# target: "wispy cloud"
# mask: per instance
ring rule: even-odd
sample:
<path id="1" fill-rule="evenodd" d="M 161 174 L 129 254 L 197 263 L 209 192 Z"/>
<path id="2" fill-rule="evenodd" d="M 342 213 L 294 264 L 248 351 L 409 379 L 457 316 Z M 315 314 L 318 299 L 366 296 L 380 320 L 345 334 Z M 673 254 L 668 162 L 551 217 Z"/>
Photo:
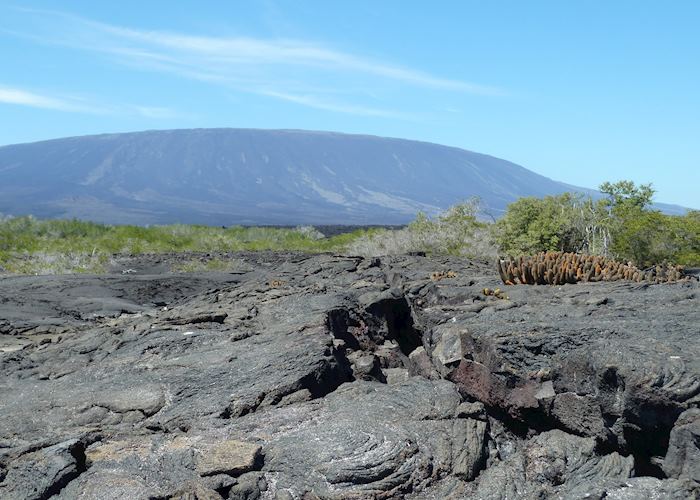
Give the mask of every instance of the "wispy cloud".
<path id="1" fill-rule="evenodd" d="M 118 105 L 93 102 L 82 97 L 49 95 L 19 88 L 0 85 L 0 104 L 18 105 L 50 110 L 78 113 L 102 115 L 129 115 L 157 119 L 165 119 L 180 116 L 177 112 L 168 108 L 126 104 Z"/>
<path id="2" fill-rule="evenodd" d="M 295 40 L 270 40 L 242 37 L 213 37 L 195 36 L 156 31 L 141 31 L 84 20 L 85 24 L 122 39 L 145 44 L 144 51 L 133 51 L 130 55 L 163 62 L 192 64 L 191 56 L 199 58 L 205 68 L 209 69 L 213 67 L 220 71 L 219 64 L 298 66 L 329 69 L 347 72 L 359 72 L 394 80 L 411 85 L 486 95 L 503 95 L 503 91 L 497 88 L 438 77 L 422 72 L 373 60 L 326 48 L 316 44 Z"/>
<path id="3" fill-rule="evenodd" d="M 102 114 L 103 110 L 96 107 L 90 107 L 68 98 L 63 98 L 38 94 L 27 90 L 3 86 L 0 86 L 0 103 L 26 106 L 45 109 L 74 112 L 81 112 Z"/>
<path id="4" fill-rule="evenodd" d="M 330 48 L 320 43 L 291 39 L 271 39 L 237 36 L 202 36 L 164 31 L 150 31 L 112 25 L 61 12 L 21 9 L 32 17 L 36 28 L 32 34 L 19 34 L 47 43 L 58 44 L 76 49 L 97 51 L 124 65 L 201 81 L 239 91 L 263 95 L 314 108 L 337 112 L 380 117 L 407 118 L 406 114 L 380 107 L 381 99 L 373 99 L 368 95 L 384 88 L 385 95 L 395 93 L 398 88 L 409 87 L 486 96 L 497 96 L 506 94 L 502 89 L 438 76 L 410 68 Z"/>

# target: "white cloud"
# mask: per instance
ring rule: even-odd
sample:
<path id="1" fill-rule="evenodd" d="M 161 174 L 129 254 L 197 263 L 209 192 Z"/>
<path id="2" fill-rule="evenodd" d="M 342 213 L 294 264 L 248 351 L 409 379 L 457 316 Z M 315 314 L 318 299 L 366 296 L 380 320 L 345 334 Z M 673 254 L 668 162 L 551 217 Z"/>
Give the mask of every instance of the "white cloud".
<path id="1" fill-rule="evenodd" d="M 151 52 L 147 49 L 140 52 L 145 58 L 175 62 L 188 62 L 190 56 L 196 55 L 204 65 L 208 63 L 266 65 L 303 66 L 331 69 L 350 72 L 359 72 L 395 80 L 412 85 L 487 95 L 501 95 L 503 91 L 497 88 L 438 77 L 418 71 L 329 49 L 312 43 L 295 40 L 269 40 L 244 37 L 213 37 L 195 36 L 156 31 L 141 31 L 86 21 L 86 24 L 122 39 L 142 43 L 154 48 L 173 52 L 168 54 Z M 138 56 L 139 52 L 135 51 L 132 55 Z"/>
<path id="2" fill-rule="evenodd" d="M 79 113 L 103 115 L 135 115 L 155 119 L 166 119 L 180 116 L 177 112 L 168 108 L 136 105 L 114 105 L 92 102 L 84 98 L 73 96 L 62 96 L 41 94 L 28 90 L 0 85 L 0 104 L 18 105 L 50 110 Z"/>
<path id="3" fill-rule="evenodd" d="M 40 10 L 21 9 L 31 15 L 36 28 L 32 34 L 21 35 L 46 43 L 58 44 L 76 49 L 100 52 L 124 65 L 200 81 L 238 91 L 263 95 L 314 108 L 343 113 L 394 118 L 411 118 L 407 114 L 374 106 L 382 97 L 372 99 L 371 94 L 379 95 L 378 89 L 384 89 L 384 95 L 394 95 L 398 85 L 424 89 L 493 96 L 506 94 L 502 89 L 437 76 L 424 72 L 330 48 L 319 43 L 292 39 L 271 39 L 237 36 L 201 36 L 163 31 L 153 31 L 117 26 L 94 21 L 70 14 Z M 367 99 L 373 100 L 368 106 Z"/>
<path id="4" fill-rule="evenodd" d="M 0 103 L 20 105 L 28 106 L 37 108 L 67 111 L 76 111 L 75 105 L 69 101 L 41 95 L 21 89 L 6 87 L 0 87 Z"/>

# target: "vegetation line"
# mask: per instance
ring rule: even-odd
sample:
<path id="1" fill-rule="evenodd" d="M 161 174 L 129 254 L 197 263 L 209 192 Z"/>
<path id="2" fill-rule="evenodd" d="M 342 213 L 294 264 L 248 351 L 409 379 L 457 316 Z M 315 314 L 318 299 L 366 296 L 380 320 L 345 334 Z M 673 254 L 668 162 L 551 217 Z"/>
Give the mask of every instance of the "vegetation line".
<path id="1" fill-rule="evenodd" d="M 420 212 L 413 222 L 403 229 L 369 228 L 327 237 L 312 227 L 284 228 L 238 226 L 227 228 L 193 225 L 141 226 L 109 225 L 73 220 L 38 220 L 30 216 L 0 219 L 0 272 L 21 274 L 98 273 L 107 271 L 113 255 L 120 254 L 191 252 L 214 253 L 271 250 L 275 251 L 334 252 L 371 256 L 417 252 L 458 255 L 474 258 L 493 258 L 499 255 L 529 255 L 546 251 L 572 252 L 613 258 L 642 268 L 663 263 L 700 267 L 700 211 L 691 211 L 683 216 L 672 216 L 650 209 L 653 190 L 649 185 L 636 186 L 630 181 L 602 184 L 600 189 L 607 197 L 597 201 L 570 193 L 542 198 L 522 198 L 510 204 L 502 218 L 493 223 L 481 222 L 479 199 L 469 199 L 432 218 Z M 225 261 L 182 266 L 182 270 L 222 270 L 230 266 Z"/>
<path id="2" fill-rule="evenodd" d="M 227 252 L 273 250 L 280 251 L 333 252 L 340 251 L 356 238 L 373 233 L 376 229 L 359 230 L 326 238 L 312 227 L 284 228 L 252 227 L 233 227 L 227 228 L 192 225 L 170 225 L 145 227 L 125 225 L 107 225 L 76 220 L 39 220 L 30 216 L 7 218 L 0 223 L 0 271 L 21 274 L 53 274 L 73 272 L 92 273 L 105 272 L 113 255 L 182 252 Z"/>

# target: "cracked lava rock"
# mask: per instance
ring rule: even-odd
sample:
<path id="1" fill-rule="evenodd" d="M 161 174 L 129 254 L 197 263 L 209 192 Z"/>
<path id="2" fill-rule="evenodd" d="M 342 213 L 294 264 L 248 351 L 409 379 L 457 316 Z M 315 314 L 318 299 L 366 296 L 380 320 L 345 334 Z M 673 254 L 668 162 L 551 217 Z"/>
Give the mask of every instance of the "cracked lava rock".
<path id="1" fill-rule="evenodd" d="M 182 256 L 170 255 L 123 258 L 112 274 L 97 276 L 0 276 L 0 499 L 381 499 L 385 498 L 568 499 L 698 499 L 700 488 L 700 287 L 696 281 L 662 284 L 617 282 L 551 286 L 509 286 L 508 297 L 483 294 L 484 288 L 498 288 L 500 280 L 492 266 L 464 259 L 414 256 L 374 258 L 284 253 L 237 253 L 231 272 L 178 274 L 168 271 Z M 124 276 L 119 266 L 137 271 Z"/>

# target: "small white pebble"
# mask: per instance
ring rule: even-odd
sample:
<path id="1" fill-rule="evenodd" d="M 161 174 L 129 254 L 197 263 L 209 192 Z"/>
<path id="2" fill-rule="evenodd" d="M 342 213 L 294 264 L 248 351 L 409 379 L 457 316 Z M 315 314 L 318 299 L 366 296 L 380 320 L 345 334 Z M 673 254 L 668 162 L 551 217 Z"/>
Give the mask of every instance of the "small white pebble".
<path id="1" fill-rule="evenodd" d="M 456 317 L 452 317 L 451 322 L 455 323 L 456 321 Z"/>
<path id="2" fill-rule="evenodd" d="M 681 357 L 679 356 L 670 356 L 670 359 L 681 359 Z"/>
<path id="3" fill-rule="evenodd" d="M 195 333 L 192 331 L 187 331 L 182 333 L 184 334 L 182 335 L 191 335 Z"/>
<path id="4" fill-rule="evenodd" d="M 168 309 L 167 305 L 166 307 L 165 305 L 162 309 L 163 311 L 167 311 Z"/>

